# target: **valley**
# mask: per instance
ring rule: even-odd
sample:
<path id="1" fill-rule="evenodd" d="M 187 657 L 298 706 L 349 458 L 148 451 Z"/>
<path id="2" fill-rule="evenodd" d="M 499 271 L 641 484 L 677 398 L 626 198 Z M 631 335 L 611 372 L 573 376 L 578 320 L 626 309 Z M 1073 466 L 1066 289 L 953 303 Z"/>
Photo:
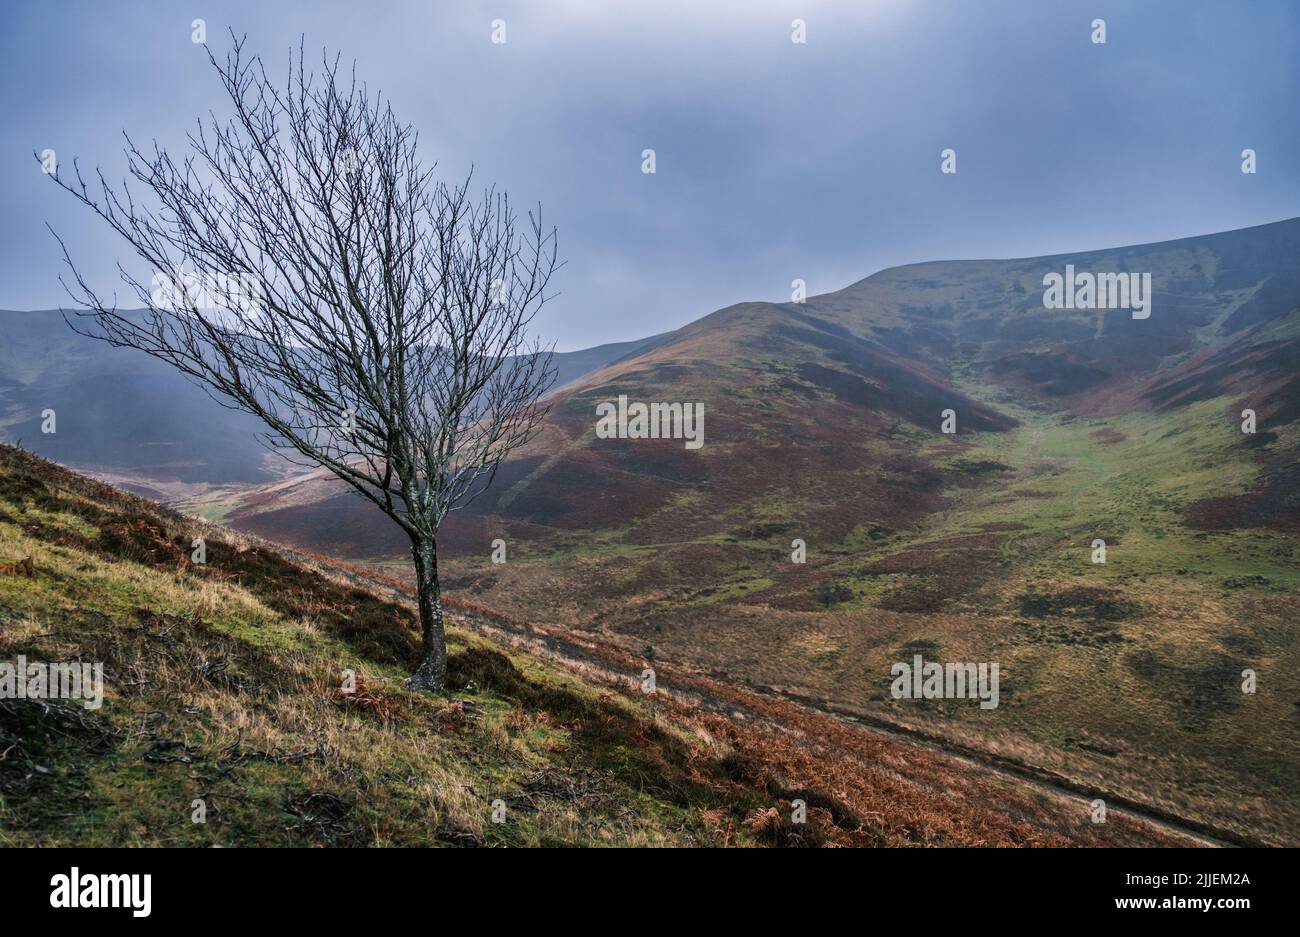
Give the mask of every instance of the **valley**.
<path id="1" fill-rule="evenodd" d="M 537 438 L 503 466 L 490 490 L 446 520 L 439 536 L 444 586 L 452 600 L 608 647 L 628 660 L 846 718 L 996 769 L 1169 818 L 1225 841 L 1293 843 L 1300 825 L 1300 646 L 1294 631 L 1300 600 L 1300 218 L 1276 224 L 1162 243 L 1030 259 L 935 262 L 893 268 L 802 303 L 741 302 L 653 339 L 577 353 Z M 149 488 L 186 513 L 400 582 L 410 576 L 406 543 L 392 524 L 319 471 L 265 475 L 251 484 L 198 466 L 192 483 L 160 472 Z M 890 667 L 919 655 L 931 660 L 999 663 L 1000 704 L 982 710 L 977 700 L 893 699 Z M 691 401 L 708 410 L 708 432 L 697 449 L 670 438 L 624 438 L 596 431 L 601 405 L 621 398 L 650 404 Z M 1146 319 L 1123 308 L 1055 308 L 1043 300 L 1044 276 L 1063 269 L 1151 275 Z M 83 448 L 78 463 L 123 484 L 141 468 Z M 1255 433 L 1241 432 L 1245 408 L 1257 412 Z M 492 562 L 494 540 L 507 543 L 505 563 Z M 956 433 L 943 432 L 943 413 L 955 414 Z M 9 426 L 23 425 L 15 396 Z"/>
<path id="2" fill-rule="evenodd" d="M 1293 626 L 1300 576 L 1292 534 L 1264 529 L 1200 531 L 1184 527 L 1182 513 L 1192 504 L 1249 489 L 1258 472 L 1223 401 L 1206 401 L 1170 421 L 1139 415 L 1106 423 L 1025 411 L 1011 440 L 976 440 L 960 457 L 966 465 L 993 466 L 1000 484 L 946 490 L 952 504 L 908 536 L 860 525 L 835 544 L 810 543 L 806 567 L 789 562 L 789 529 L 742 542 L 723 535 L 634 547 L 618 541 L 538 558 L 519 551 L 507 566 L 493 566 L 485 557 L 453 563 L 452 588 L 489 606 L 602 634 L 650 660 L 688 662 L 701 671 L 841 712 L 861 715 L 1070 778 L 1075 782 L 1229 828 L 1294 829 L 1299 808 L 1290 782 L 1300 755 L 1293 730 L 1300 691 Z M 1001 661 L 1005 702 L 991 714 L 972 706 L 888 699 L 889 665 L 916 652 L 938 659 Z M 635 588 L 640 602 L 589 601 L 595 582 Z M 1245 668 L 1256 670 L 1271 692 L 1245 696 L 1238 685 Z M 833 583 L 845 598 L 823 606 L 812 583 Z M 1092 541 L 1107 542 L 1106 564 L 1092 563 Z M 1241 813 L 1219 809 L 1225 801 L 1248 807 Z"/>
<path id="3" fill-rule="evenodd" d="M 0 576 L 0 652 L 20 659 L 83 658 L 103 662 L 106 704 L 92 711 L 64 700 L 0 698 L 0 844 L 7 846 L 709 846 L 1207 846 L 1222 842 L 1211 834 L 1117 804 L 1104 826 L 1090 823 L 1088 803 L 1076 792 L 835 718 L 793 703 L 659 664 L 657 694 L 648 698 L 635 679 L 641 661 L 606 643 L 453 601 L 449 634 L 451 683 L 445 695 L 411 691 L 402 682 L 419 648 L 408 589 L 337 561 L 303 554 L 189 518 L 9 447 L 0 447 L 0 554 L 30 556 L 30 576 Z M 196 534 L 208 541 L 208 564 L 185 561 Z M 807 809 L 803 823 L 790 818 L 796 803 Z"/>

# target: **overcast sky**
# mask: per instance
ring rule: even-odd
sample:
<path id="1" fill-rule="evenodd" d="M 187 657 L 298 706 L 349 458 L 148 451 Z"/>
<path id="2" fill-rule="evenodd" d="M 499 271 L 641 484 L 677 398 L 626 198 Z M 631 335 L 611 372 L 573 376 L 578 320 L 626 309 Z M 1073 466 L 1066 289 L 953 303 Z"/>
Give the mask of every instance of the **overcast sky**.
<path id="1" fill-rule="evenodd" d="M 0 111 L 5 122 L 0 162 L 0 308 L 46 308 L 63 303 L 60 256 L 45 221 L 63 234 L 94 285 L 113 288 L 116 262 L 130 251 L 41 174 L 31 152 L 48 148 L 119 178 L 124 170 L 120 131 L 174 146 L 201 112 L 227 113 L 205 55 L 191 41 L 191 20 L 204 17 L 213 51 L 224 52 L 233 26 L 282 78 L 285 56 L 299 36 L 356 60 L 359 76 L 389 95 L 399 116 L 419 127 L 426 156 L 454 179 L 474 163 L 478 179 L 497 181 L 520 203 L 541 201 L 567 264 L 555 282 L 562 293 L 538 320 L 538 331 L 566 350 L 664 332 L 738 300 L 788 300 L 792 278 L 804 278 L 811 294 L 837 289 L 887 266 L 923 260 L 1029 256 L 1202 234 L 1300 216 L 1300 1 L 954 2 L 579 2 L 241 3 L 6 3 L 0 13 Z M 958 174 L 940 174 L 940 150 L 956 149 Z M 1258 174 L 1240 173 L 1240 151 L 1257 150 Z M 1090 42 L 1095 18 L 1106 20 L 1107 44 Z M 506 43 L 491 43 L 491 21 L 506 20 Z M 656 150 L 657 173 L 643 175 L 641 152 Z M 806 20 L 806 44 L 790 41 L 794 18 Z"/>

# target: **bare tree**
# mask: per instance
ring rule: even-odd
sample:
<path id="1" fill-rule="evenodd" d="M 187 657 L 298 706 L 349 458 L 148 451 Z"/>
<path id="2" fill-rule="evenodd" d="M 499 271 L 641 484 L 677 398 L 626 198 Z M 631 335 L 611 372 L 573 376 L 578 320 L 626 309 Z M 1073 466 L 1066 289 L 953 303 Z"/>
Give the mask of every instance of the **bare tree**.
<path id="1" fill-rule="evenodd" d="M 76 284 L 68 289 L 80 307 L 69 323 L 81 333 L 151 354 L 205 386 L 222 404 L 252 413 L 266 423 L 265 442 L 274 449 L 330 470 L 397 523 L 410 539 L 423 640 L 422 657 L 408 684 L 417 689 L 441 689 L 445 682 L 446 656 L 436 536 L 445 515 L 486 488 L 505 456 L 531 438 L 547 407 L 540 400 L 555 378 L 549 350 L 525 338 L 556 266 L 555 233 L 542 228 L 540 208 L 521 225 L 506 196 L 491 189 L 471 198 L 469 179 L 449 188 L 420 162 L 414 128 L 396 120 L 388 103 L 324 56 L 319 75 L 304 68 L 303 46 L 289 56 L 289 77 L 282 87 L 272 83 L 260 58 L 244 55 L 244 39 L 232 36 L 234 46 L 222 62 L 207 54 L 235 113 L 223 121 L 211 113 L 188 134 L 189 149 L 178 163 L 156 143 L 145 153 L 126 135 L 129 177 L 151 197 L 149 205 L 136 200 L 131 180 L 112 187 L 98 170 L 93 193 L 74 161 L 74 181 L 54 180 L 107 222 L 155 272 L 148 287 L 119 264 L 119 272 L 144 306 L 143 314 L 122 312 L 98 298 L 62 247 Z"/>

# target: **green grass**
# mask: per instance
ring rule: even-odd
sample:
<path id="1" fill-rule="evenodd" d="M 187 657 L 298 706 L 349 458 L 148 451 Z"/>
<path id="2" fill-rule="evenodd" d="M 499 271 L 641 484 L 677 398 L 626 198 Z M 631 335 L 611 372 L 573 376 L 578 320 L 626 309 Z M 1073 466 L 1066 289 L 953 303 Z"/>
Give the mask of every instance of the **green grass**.
<path id="1" fill-rule="evenodd" d="M 1121 582 L 1155 576 L 1182 575 L 1211 578 L 1255 573 L 1290 587 L 1300 586 L 1300 569 L 1290 555 L 1292 537 L 1263 529 L 1201 532 L 1184 526 L 1183 511 L 1196 500 L 1248 491 L 1259 470 L 1236 425 L 1224 417 L 1230 401 L 1215 398 L 1166 415 L 1134 413 L 1103 423 L 1038 416 L 1018 431 L 1011 445 L 986 443 L 971 450 L 966 457 L 997 459 L 1014 466 L 1023 476 L 1009 486 L 968 494 L 961 509 L 926 534 L 933 540 L 996 522 L 1022 524 L 1025 529 L 1012 535 L 1007 550 L 1029 564 L 1030 577 L 1077 573 L 1082 564 L 1090 564 L 1093 538 L 1109 539 L 1107 565 L 1092 572 Z M 1104 443 L 1092 435 L 1104 426 L 1125 437 L 1117 442 Z"/>
<path id="2" fill-rule="evenodd" d="M 104 708 L 89 712 L 73 701 L 0 700 L 0 845 L 705 845 L 751 841 L 739 823 L 771 799 L 735 780 L 720 766 L 727 753 L 640 700 L 580 681 L 530 657 L 453 626 L 448 637 L 454 690 L 446 696 L 412 693 L 402 685 L 416 647 L 410 610 L 284 560 L 225 532 L 204 528 L 211 563 L 201 568 L 185 562 L 192 523 L 10 450 L 0 450 L 0 561 L 31 555 L 37 575 L 0 577 L 0 659 L 98 661 L 105 665 Z M 357 694 L 339 691 L 345 667 L 360 675 Z M 491 822 L 494 800 L 507 804 L 507 823 Z M 206 823 L 191 822 L 197 800 L 205 806 Z"/>
<path id="3" fill-rule="evenodd" d="M 988 388 L 965 385 L 962 389 L 1014 416 L 1022 424 L 1012 432 L 949 437 L 911 426 L 911 454 L 947 474 L 946 505 L 907 530 L 860 522 L 834 542 L 790 521 L 830 497 L 815 477 L 800 485 L 776 487 L 717 520 L 716 530 L 759 529 L 760 535 L 736 542 L 701 536 L 691 543 L 712 546 L 707 571 L 689 582 L 687 560 L 674 557 L 672 543 L 617 554 L 609 541 L 598 550 L 619 564 L 582 571 L 641 586 L 634 612 L 612 630 L 641 642 L 643 622 L 666 623 L 654 632 L 655 651 L 666 659 L 690 660 L 762 683 L 797 686 L 832 702 L 863 706 L 938 733 L 1239 829 L 1294 829 L 1300 798 L 1294 779 L 1300 756 L 1294 728 L 1300 666 L 1292 622 L 1300 607 L 1300 544 L 1287 532 L 1265 528 L 1198 530 L 1187 525 L 1187 509 L 1200 500 L 1249 492 L 1259 481 L 1261 449 L 1245 446 L 1231 397 L 1216 398 L 1167 412 L 1136 411 L 1102 421 L 1075 417 L 1046 406 L 1026 407 Z M 949 659 L 1002 661 L 1006 699 L 997 712 L 896 707 L 878 697 L 896 650 L 914 640 L 933 640 Z M 556 554 L 529 561 L 556 581 L 569 582 L 572 554 Z M 813 597 L 818 582 L 844 586 L 853 596 L 824 609 Z M 1300 423 L 1281 428 L 1267 452 L 1300 448 Z M 789 540 L 798 535 L 810 543 L 807 567 L 788 564 Z M 872 564 L 897 557 L 921 559 L 915 571 L 877 572 Z M 1240 672 L 1248 667 L 1261 674 L 1261 692 L 1242 695 Z M 564 593 L 566 613 L 582 604 L 583 592 L 575 586 Z M 1092 563 L 1092 540 L 1107 540 L 1106 564 Z M 908 606 L 913 596 L 937 599 L 932 608 Z M 864 475 L 878 471 L 864 450 Z M 788 528 L 761 535 L 764 523 Z"/>

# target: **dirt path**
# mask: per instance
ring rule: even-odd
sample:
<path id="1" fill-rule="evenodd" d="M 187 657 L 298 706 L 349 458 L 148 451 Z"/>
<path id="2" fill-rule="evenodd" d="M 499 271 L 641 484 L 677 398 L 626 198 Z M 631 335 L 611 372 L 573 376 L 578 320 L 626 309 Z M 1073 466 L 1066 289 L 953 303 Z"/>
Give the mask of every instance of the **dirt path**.
<path id="1" fill-rule="evenodd" d="M 834 706 L 820 706 L 805 700 L 793 698 L 796 702 L 851 724 L 864 731 L 879 733 L 918 747 L 939 752 L 958 761 L 1079 803 L 1081 809 L 1099 797 L 1105 802 L 1108 815 L 1126 816 L 1191 840 L 1197 845 L 1219 847 L 1267 845 L 1228 831 L 1218 829 L 1094 787 L 1080 784 L 1062 775 L 956 743 L 946 738 L 917 730 L 866 714 L 850 712 Z"/>

